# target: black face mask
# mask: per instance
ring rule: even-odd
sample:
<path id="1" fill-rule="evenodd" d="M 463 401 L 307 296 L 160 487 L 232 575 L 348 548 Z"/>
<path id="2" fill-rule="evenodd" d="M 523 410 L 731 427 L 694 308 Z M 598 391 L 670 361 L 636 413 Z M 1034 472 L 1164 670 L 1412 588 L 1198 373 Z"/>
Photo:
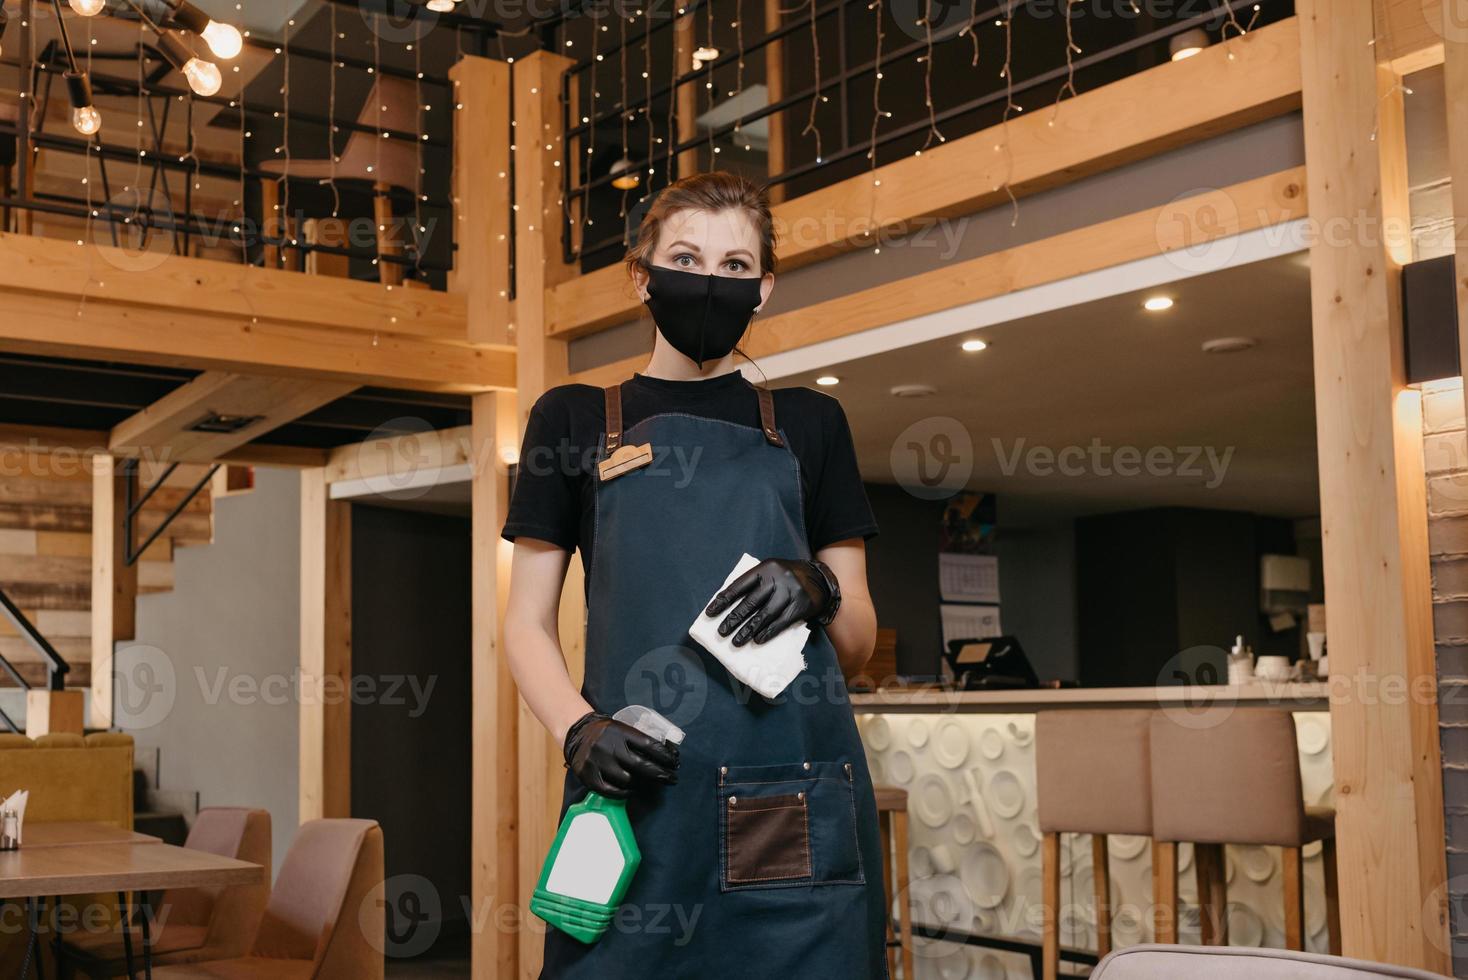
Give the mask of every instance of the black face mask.
<path id="1" fill-rule="evenodd" d="M 731 353 L 747 328 L 755 310 L 760 304 L 761 279 L 707 275 L 657 266 L 648 266 L 647 305 L 660 332 L 675 349 L 702 367 L 705 361 L 718 360 Z"/>

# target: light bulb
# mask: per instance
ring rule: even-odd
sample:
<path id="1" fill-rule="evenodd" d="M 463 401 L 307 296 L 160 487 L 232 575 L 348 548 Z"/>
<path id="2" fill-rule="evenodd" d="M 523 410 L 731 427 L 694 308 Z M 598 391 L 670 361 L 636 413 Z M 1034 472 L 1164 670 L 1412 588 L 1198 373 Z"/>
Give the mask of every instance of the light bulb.
<path id="1" fill-rule="evenodd" d="M 71 121 L 74 128 L 77 132 L 85 136 L 91 136 L 100 130 L 102 121 L 99 111 L 92 104 L 72 109 Z"/>
<path id="2" fill-rule="evenodd" d="M 86 17 L 94 16 L 102 11 L 105 6 L 105 0 L 69 0 L 69 5 L 78 15 Z"/>
<path id="3" fill-rule="evenodd" d="M 455 5 L 454 0 L 429 0 L 425 7 L 431 11 L 441 13 L 454 11 Z"/>
<path id="4" fill-rule="evenodd" d="M 191 88 L 196 94 L 207 97 L 216 94 L 222 85 L 222 77 L 219 69 L 215 64 L 193 56 L 182 66 L 181 71 Z"/>
<path id="5" fill-rule="evenodd" d="M 240 54 L 243 44 L 242 36 L 239 30 L 232 25 L 211 20 L 200 34 L 202 38 L 217 57 L 227 60 L 232 59 Z"/>

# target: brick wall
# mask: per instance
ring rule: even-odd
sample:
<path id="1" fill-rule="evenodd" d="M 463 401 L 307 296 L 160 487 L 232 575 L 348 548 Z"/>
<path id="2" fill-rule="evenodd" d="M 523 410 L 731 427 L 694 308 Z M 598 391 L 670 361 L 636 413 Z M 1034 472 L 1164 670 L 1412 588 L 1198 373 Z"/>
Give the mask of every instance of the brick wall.
<path id="1" fill-rule="evenodd" d="M 1427 480 L 1428 516 L 1432 574 L 1434 630 L 1438 671 L 1448 874 L 1455 977 L 1468 978 L 1468 437 L 1465 433 L 1464 394 L 1460 379 L 1428 385 L 1423 400 L 1424 463 Z"/>

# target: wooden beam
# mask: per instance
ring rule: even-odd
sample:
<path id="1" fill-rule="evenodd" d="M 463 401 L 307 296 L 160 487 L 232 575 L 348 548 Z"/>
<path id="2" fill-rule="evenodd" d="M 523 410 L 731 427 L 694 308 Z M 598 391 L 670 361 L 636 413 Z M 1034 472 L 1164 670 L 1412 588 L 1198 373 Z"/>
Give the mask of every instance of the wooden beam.
<path id="1" fill-rule="evenodd" d="M 516 245 L 517 431 L 521 431 L 535 401 L 545 390 L 567 380 L 567 343 L 546 334 L 546 290 L 569 279 L 576 270 L 563 261 L 556 229 L 560 214 L 560 154 L 563 136 L 559 100 L 561 74 L 573 63 L 568 58 L 540 51 L 514 64 L 516 200 Z M 522 703 L 519 708 L 518 768 L 522 781 L 517 803 L 519 824 L 518 889 L 521 910 L 527 909 L 529 896 L 556 829 L 553 815 L 548 815 L 545 802 L 552 789 L 548 784 L 552 764 L 559 765 L 559 748 Z M 538 975 L 543 955 L 540 931 L 523 927 L 519 932 L 518 976 L 530 980 Z"/>
<path id="2" fill-rule="evenodd" d="M 138 573 L 137 565 L 128 565 L 122 524 L 126 509 L 126 478 L 121 471 L 120 461 L 108 455 L 100 454 L 92 457 L 91 557 L 92 561 L 90 609 L 91 675 L 92 700 L 90 722 L 93 728 L 108 728 L 113 724 L 115 701 L 113 670 L 115 643 L 134 638 Z"/>
<path id="3" fill-rule="evenodd" d="M 15 292 L 67 297 L 75 305 L 80 297 L 138 306 L 150 311 L 213 314 L 232 318 L 337 329 L 359 335 L 381 333 L 460 342 L 467 340 L 464 296 L 428 290 L 389 289 L 372 283 L 153 252 L 138 253 L 114 247 L 0 233 L 0 295 Z"/>
<path id="4" fill-rule="evenodd" d="M 107 445 L 112 454 L 126 456 L 146 455 L 167 462 L 210 462 L 269 432 L 353 391 L 355 386 L 339 382 L 240 374 L 209 370 L 114 426 Z M 256 421 L 230 432 L 198 431 L 193 427 L 213 416 L 253 417 Z"/>
<path id="5" fill-rule="evenodd" d="M 1346 235 L 1320 235 L 1310 251 L 1313 341 L 1325 589 L 1331 609 L 1327 624 L 1332 676 L 1363 681 L 1334 685 L 1331 702 L 1340 896 L 1345 955 L 1445 973 L 1450 972 L 1442 777 L 1438 730 L 1420 394 L 1404 386 L 1399 266 L 1410 258 L 1405 139 L 1401 92 L 1387 52 L 1375 50 L 1372 0 L 1299 0 L 1305 145 L 1311 210 L 1319 222 L 1345 220 Z M 1386 683 L 1400 684 L 1407 697 L 1383 697 Z"/>
<path id="6" fill-rule="evenodd" d="M 51 426 L 31 426 L 20 424 L 0 424 L 0 451 L 15 450 L 40 452 L 61 449 L 83 456 L 106 454 L 111 432 Z M 328 449 L 251 443 L 221 455 L 219 460 L 234 463 L 293 468 L 325 465 L 328 459 Z"/>
<path id="7" fill-rule="evenodd" d="M 266 373 L 416 390 L 470 393 L 514 386 L 514 352 L 508 348 L 304 325 L 285 321 L 178 311 L 88 298 L 9 291 L 0 286 L 6 316 L 0 319 L 0 350 L 15 352 L 244 373 Z M 403 289 L 402 294 L 420 295 L 429 291 Z M 312 277 L 312 282 L 333 283 L 329 277 Z"/>
<path id="8" fill-rule="evenodd" d="M 1130 261 L 1197 246 L 1229 236 L 1305 217 L 1308 212 L 1304 167 L 1291 169 L 1044 239 L 827 300 L 758 321 L 745 346 L 751 357 L 767 356 L 1076 276 Z M 646 354 L 579 372 L 571 380 L 601 386 L 623 380 L 645 363 Z"/>
<path id="9" fill-rule="evenodd" d="M 357 480 L 381 478 L 386 486 L 403 481 L 421 472 L 442 469 L 471 462 L 474 450 L 471 426 L 461 426 L 455 428 L 377 438 L 338 447 L 330 451 L 325 469 L 328 484 Z"/>
<path id="10" fill-rule="evenodd" d="M 1376 10 L 1377 36 L 1389 52 L 1392 67 L 1398 74 L 1405 75 L 1444 63 L 1444 40 L 1461 39 L 1468 35 L 1468 22 L 1452 19 L 1460 16 L 1461 3 L 1456 0 L 1446 3 L 1441 0 L 1383 0 Z"/>
<path id="11" fill-rule="evenodd" d="M 324 468 L 301 471 L 300 666 L 302 684 L 299 735 L 299 820 L 350 816 L 351 712 L 351 504 L 330 499 Z"/>
<path id="12" fill-rule="evenodd" d="M 450 69 L 455 104 L 462 107 L 453 113 L 454 134 L 453 189 L 456 252 L 448 280 L 449 290 L 465 297 L 468 339 L 474 342 L 509 343 L 509 250 L 510 216 L 509 197 L 510 67 L 506 62 L 465 55 Z"/>
<path id="13" fill-rule="evenodd" d="M 476 916 L 488 917 L 483 926 L 472 931 L 471 976 L 480 980 L 517 977 L 519 946 L 514 933 L 495 927 L 501 909 L 519 903 L 519 842 L 518 695 L 509 671 L 502 640 L 503 614 L 507 604 L 511 546 L 498 535 L 508 514 L 509 479 L 499 451 L 504 444 L 515 445 L 517 411 L 513 393 L 495 393 L 474 396 L 469 441 L 474 462 L 471 493 L 473 685 L 472 756 L 472 906 Z"/>
<path id="14" fill-rule="evenodd" d="M 971 214 L 1006 201 L 1005 178 L 1016 195 L 1027 195 L 1291 111 L 1299 105 L 1300 80 L 1297 21 L 1291 17 L 1179 62 L 1169 62 L 1060 103 L 1059 107 L 1014 118 L 1005 127 L 992 127 L 882 166 L 874 177 L 866 172 L 774 206 L 781 270 L 787 270 L 870 244 L 868 234 L 880 228 L 887 235 L 917 232 L 931 218 Z M 621 267 L 611 265 L 553 288 L 549 309 L 549 335 L 569 339 L 634 319 L 642 308 Z M 1008 143 L 1007 153 L 994 149 Z"/>

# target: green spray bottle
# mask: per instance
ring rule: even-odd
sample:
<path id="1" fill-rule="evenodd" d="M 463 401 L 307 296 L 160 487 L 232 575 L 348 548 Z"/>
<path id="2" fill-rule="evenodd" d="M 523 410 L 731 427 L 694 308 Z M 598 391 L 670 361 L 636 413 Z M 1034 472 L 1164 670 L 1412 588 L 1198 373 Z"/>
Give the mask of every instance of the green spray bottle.
<path id="1" fill-rule="evenodd" d="M 596 942 L 607 929 L 640 863 L 640 854 L 624 803 L 590 791 L 583 800 L 569 807 L 550 850 L 530 902 L 531 912 L 585 944 Z M 632 704 L 616 712 L 612 717 L 654 738 L 680 745 L 685 735 L 682 730 L 652 709 Z"/>

